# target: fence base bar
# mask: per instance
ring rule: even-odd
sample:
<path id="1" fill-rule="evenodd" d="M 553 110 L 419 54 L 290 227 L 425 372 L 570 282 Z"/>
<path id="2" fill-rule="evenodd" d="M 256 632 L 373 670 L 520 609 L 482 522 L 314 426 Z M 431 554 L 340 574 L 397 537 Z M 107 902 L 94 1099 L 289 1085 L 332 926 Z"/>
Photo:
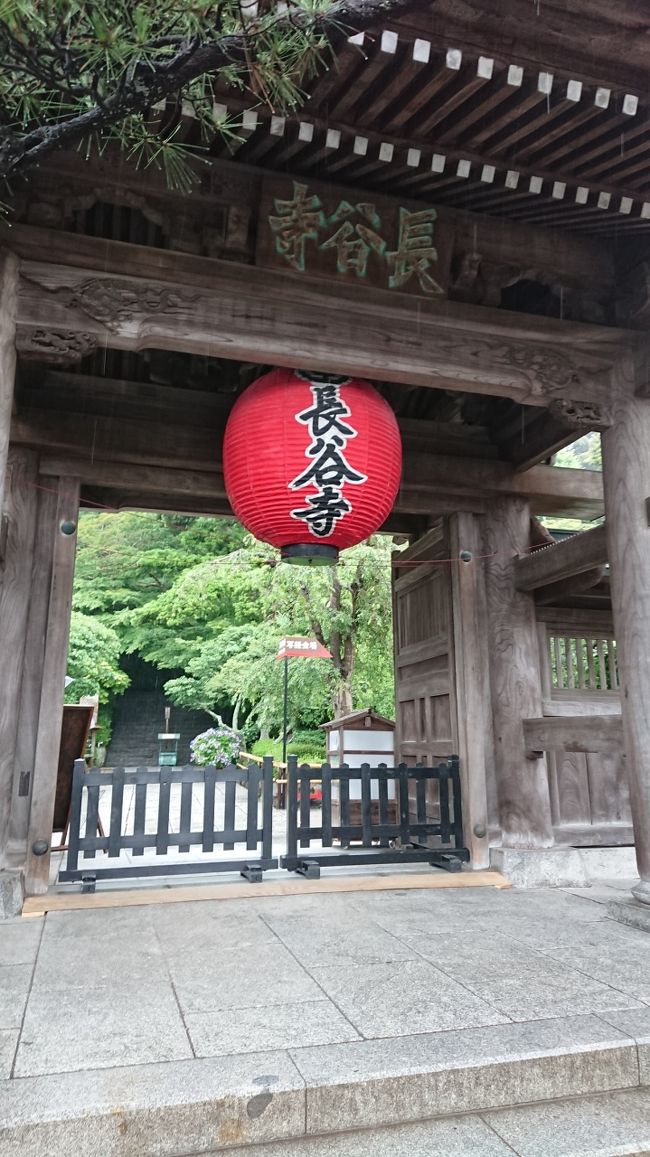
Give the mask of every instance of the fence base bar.
<path id="1" fill-rule="evenodd" d="M 459 849 L 459 851 L 438 853 L 433 856 L 430 861 L 431 865 L 452 872 L 456 872 L 461 871 L 463 861 L 465 861 L 470 857 L 461 855 L 463 850 Z"/>
<path id="2" fill-rule="evenodd" d="M 456 849 L 452 852 L 443 852 L 425 848 L 406 848 L 408 849 L 383 851 L 369 848 L 366 852 L 350 853 L 338 853 L 310 854 L 308 859 L 295 856 L 284 856 L 280 858 L 280 866 L 286 870 L 308 875 L 306 867 L 336 867 L 383 864 L 414 863 L 428 863 L 432 866 L 450 871 L 459 871 L 462 863 L 469 861 L 469 852 L 463 848 Z"/>
<path id="3" fill-rule="evenodd" d="M 63 870 L 59 873 L 59 882 L 71 882 L 83 880 L 92 876 L 95 880 L 180 875 L 192 875 L 203 873 L 238 872 L 243 875 L 248 871 L 255 869 L 262 873 L 279 867 L 277 857 L 252 862 L 243 860 L 235 861 L 225 860 L 221 862 L 214 860 L 207 862 L 189 862 L 185 864 L 157 864 L 120 868 L 98 869 L 92 871 L 79 869 L 75 871 Z"/>

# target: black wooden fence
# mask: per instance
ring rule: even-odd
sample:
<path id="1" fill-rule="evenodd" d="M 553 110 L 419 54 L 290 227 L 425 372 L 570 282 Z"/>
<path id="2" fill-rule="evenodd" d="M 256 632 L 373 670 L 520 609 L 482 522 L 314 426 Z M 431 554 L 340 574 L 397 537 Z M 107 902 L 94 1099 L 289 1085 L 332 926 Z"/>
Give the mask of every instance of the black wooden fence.
<path id="1" fill-rule="evenodd" d="M 458 756 L 453 756 L 434 767 L 400 765 L 396 767 L 333 768 L 326 764 L 318 769 L 305 765 L 298 766 L 295 756 L 289 758 L 287 804 L 287 854 L 279 861 L 284 868 L 310 876 L 319 876 L 320 867 L 382 863 L 426 862 L 455 872 L 470 858 L 463 839 L 459 766 Z M 322 806 L 316 816 L 309 803 L 314 783 L 321 786 Z M 318 843 L 324 849 L 332 849 L 336 840 L 341 850 L 302 854 L 302 850 Z M 356 843 L 364 850 L 348 851 Z"/>
<path id="2" fill-rule="evenodd" d="M 132 770 L 120 768 L 104 771 L 98 768 L 86 770 L 83 759 L 76 761 L 74 768 L 67 867 L 59 874 L 60 881 L 85 880 L 89 889 L 97 879 L 230 871 L 239 871 L 250 880 L 260 880 L 263 871 L 279 866 L 272 856 L 273 761 L 269 756 L 260 766 L 243 769 L 231 765 L 218 771 L 213 767 L 139 767 Z M 135 858 L 150 850 L 163 857 L 173 848 L 184 854 L 196 847 L 205 853 L 214 852 L 214 847 L 233 852 L 240 844 L 240 858 L 217 858 L 125 866 L 79 866 L 79 859 L 96 859 L 98 852 L 106 852 L 110 860 L 127 849 Z M 110 822 L 106 834 L 98 834 L 100 788 L 110 790 Z M 180 793 L 180 820 L 175 831 L 170 829 L 170 804 L 173 792 Z M 147 822 L 147 804 L 158 795 L 155 823 Z M 124 814 L 125 786 L 136 790 L 128 796 L 133 805 L 132 817 Z M 246 810 L 246 826 L 237 826 L 238 805 Z M 192 797 L 198 785 L 202 797 L 199 802 Z"/>

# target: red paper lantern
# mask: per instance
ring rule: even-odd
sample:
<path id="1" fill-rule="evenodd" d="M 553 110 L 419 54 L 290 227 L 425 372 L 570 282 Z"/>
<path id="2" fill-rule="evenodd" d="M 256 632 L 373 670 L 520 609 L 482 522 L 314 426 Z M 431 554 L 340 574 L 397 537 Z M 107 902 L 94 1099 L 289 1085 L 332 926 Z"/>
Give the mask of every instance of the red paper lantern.
<path id="1" fill-rule="evenodd" d="M 343 376 L 277 369 L 254 382 L 237 400 L 228 420 L 224 439 L 223 458 L 226 489 L 235 515 L 256 538 L 279 548 L 287 562 L 336 562 L 338 551 L 359 543 L 378 530 L 390 513 L 399 487 L 401 470 L 401 439 L 394 411 L 369 383 Z"/>

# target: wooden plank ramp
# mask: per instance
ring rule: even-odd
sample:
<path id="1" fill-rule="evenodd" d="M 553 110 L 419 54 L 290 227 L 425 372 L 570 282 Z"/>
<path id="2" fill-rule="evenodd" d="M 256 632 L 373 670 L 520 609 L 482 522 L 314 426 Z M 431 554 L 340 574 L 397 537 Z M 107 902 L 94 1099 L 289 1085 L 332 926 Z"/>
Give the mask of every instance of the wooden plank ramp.
<path id="1" fill-rule="evenodd" d="M 91 894 L 52 892 L 45 895 L 26 897 L 22 914 L 25 918 L 43 915 L 48 912 L 84 909 L 141 906 L 209 900 L 209 901 L 332 893 L 452 888 L 494 887 L 501 889 L 511 887 L 510 883 L 499 872 L 488 870 L 450 874 L 432 872 L 403 875 L 395 873 L 382 875 L 312 879 L 269 880 L 259 884 L 247 883 L 172 886 L 99 891 Z"/>

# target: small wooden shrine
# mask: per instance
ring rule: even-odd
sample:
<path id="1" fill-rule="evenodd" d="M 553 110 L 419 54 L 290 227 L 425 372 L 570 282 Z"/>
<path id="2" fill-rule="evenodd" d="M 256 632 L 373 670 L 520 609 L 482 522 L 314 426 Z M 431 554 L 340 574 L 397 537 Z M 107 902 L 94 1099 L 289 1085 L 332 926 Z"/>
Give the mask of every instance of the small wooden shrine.
<path id="1" fill-rule="evenodd" d="M 21 868 L 31 894 L 47 887 L 75 545 L 70 529 L 84 505 L 227 515 L 220 449 L 226 417 L 242 388 L 273 365 L 349 374 L 370 380 L 395 410 L 405 449 L 401 490 L 384 529 L 407 536 L 411 545 L 395 571 L 396 756 L 411 763 L 459 753 L 466 837 L 474 868 L 487 865 L 491 846 L 526 849 L 636 842 L 641 899 L 650 902 L 650 386 L 647 327 L 650 319 L 650 15 L 642 1 L 495 0 L 491 6 L 440 0 L 419 5 L 406 17 L 339 43 L 334 65 L 314 83 L 303 109 L 283 118 L 224 89 L 216 96 L 243 124 L 235 142 L 216 137 L 191 195 L 172 193 L 153 171 L 137 172 L 117 155 L 86 162 L 76 153 L 54 155 L 18 189 L 0 260 L 0 654 L 0 853 L 4 866 Z M 552 453 L 592 429 L 603 432 L 603 474 L 550 466 Z M 563 543 L 549 544 L 535 517 L 549 515 L 592 520 L 595 527 Z M 185 109 L 177 131 L 191 144 L 199 130 Z"/>

